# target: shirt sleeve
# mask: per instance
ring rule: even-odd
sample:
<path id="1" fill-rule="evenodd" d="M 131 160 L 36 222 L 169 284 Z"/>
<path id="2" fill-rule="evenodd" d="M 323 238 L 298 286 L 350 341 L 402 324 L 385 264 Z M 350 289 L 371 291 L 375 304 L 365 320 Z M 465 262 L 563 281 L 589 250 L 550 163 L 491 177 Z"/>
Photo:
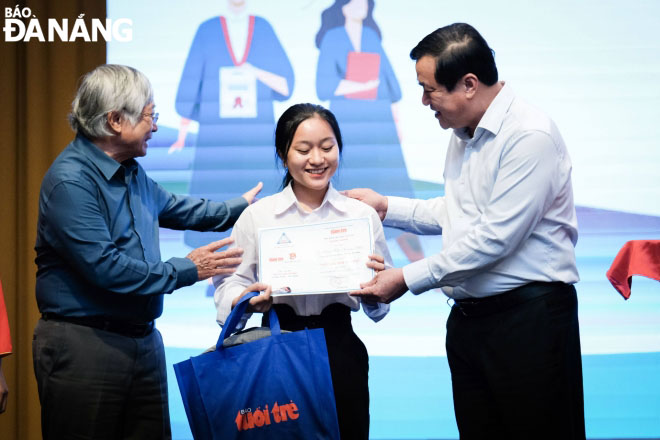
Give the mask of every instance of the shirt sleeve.
<path id="1" fill-rule="evenodd" d="M 216 320 L 219 325 L 223 326 L 232 309 L 232 301 L 241 294 L 246 287 L 257 282 L 258 255 L 256 239 L 257 232 L 252 221 L 251 212 L 248 210 L 243 213 L 234 226 L 231 236 L 235 241 L 229 248 L 239 247 L 243 249 L 242 262 L 237 268 L 234 273 L 228 276 L 214 276 L 213 281 L 216 290 L 214 296 L 214 300 L 217 313 Z M 246 312 L 235 330 L 243 329 L 251 314 Z"/>
<path id="2" fill-rule="evenodd" d="M 416 294 L 441 286 L 456 286 L 478 272 L 493 266 L 516 250 L 531 234 L 563 186 L 561 176 L 566 171 L 561 167 L 562 152 L 549 135 L 539 131 L 524 132 L 504 150 L 500 158 L 500 165 L 488 204 L 479 220 L 469 232 L 439 253 L 403 267 L 404 278 L 409 289 Z M 429 213 L 424 212 L 423 218 Z M 426 225 L 419 228 L 424 230 Z"/>
<path id="3" fill-rule="evenodd" d="M 167 261 L 147 262 L 139 250 L 132 254 L 125 250 L 121 250 L 112 239 L 104 215 L 101 210 L 97 196 L 93 189 L 87 188 L 77 182 L 65 181 L 55 186 L 44 203 L 41 215 L 48 219 L 44 224 L 44 236 L 48 237 L 52 246 L 77 272 L 91 284 L 116 293 L 149 295 L 167 293 L 184 286 L 191 285 L 198 280 L 196 265 L 188 258 L 173 258 Z"/>
<path id="4" fill-rule="evenodd" d="M 249 203 L 241 196 L 224 202 L 217 202 L 204 199 L 198 199 L 174 194 L 167 191 L 158 184 L 153 182 L 159 198 L 161 209 L 159 215 L 159 223 L 162 227 L 179 230 L 188 229 L 199 231 L 221 232 L 232 227 Z"/>
<path id="5" fill-rule="evenodd" d="M 371 219 L 374 232 L 374 237 L 375 253 L 383 257 L 385 262 L 386 269 L 393 268 L 393 263 L 384 234 L 383 227 L 377 213 L 372 208 Z M 361 302 L 364 313 L 375 322 L 378 322 L 384 318 L 390 311 L 390 305 L 382 303 L 372 303 Z"/>
<path id="6" fill-rule="evenodd" d="M 388 209 L 383 224 L 420 235 L 438 235 L 442 233 L 442 221 L 446 216 L 445 199 L 442 197 L 426 200 L 412 199 L 392 196 L 388 196 Z"/>

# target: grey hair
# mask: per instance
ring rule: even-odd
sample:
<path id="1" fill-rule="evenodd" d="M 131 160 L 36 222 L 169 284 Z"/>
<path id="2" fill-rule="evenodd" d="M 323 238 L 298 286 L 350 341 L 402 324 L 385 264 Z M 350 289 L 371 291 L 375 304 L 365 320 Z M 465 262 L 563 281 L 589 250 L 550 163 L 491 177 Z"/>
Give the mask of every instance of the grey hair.
<path id="1" fill-rule="evenodd" d="M 153 102 L 153 89 L 147 77 L 139 71 L 129 66 L 106 64 L 98 67 L 84 75 L 72 104 L 72 110 L 69 116 L 69 122 L 73 130 L 93 139 L 114 134 L 107 127 L 107 113 L 114 111 L 119 112 L 121 116 L 126 118 L 134 126 L 138 122 L 144 107 Z"/>

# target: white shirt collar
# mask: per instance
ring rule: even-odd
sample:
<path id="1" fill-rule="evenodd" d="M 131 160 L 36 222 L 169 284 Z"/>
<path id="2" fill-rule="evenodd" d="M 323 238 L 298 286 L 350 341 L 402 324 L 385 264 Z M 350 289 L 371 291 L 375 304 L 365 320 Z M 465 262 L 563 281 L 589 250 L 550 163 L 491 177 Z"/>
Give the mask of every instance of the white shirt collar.
<path id="1" fill-rule="evenodd" d="M 506 115 L 515 97 L 513 90 L 503 82 L 503 86 L 488 107 L 477 126 L 473 137 L 477 138 L 477 133 L 480 129 L 485 130 L 497 135 L 503 124 Z M 454 129 L 454 133 L 462 140 L 471 140 L 469 136 L 466 128 Z"/>
<path id="2" fill-rule="evenodd" d="M 298 208 L 302 210 L 293 191 L 291 183 L 280 192 L 274 195 L 276 199 L 274 205 L 274 215 L 280 215 L 295 205 L 298 205 Z M 323 209 L 327 203 L 331 205 L 338 210 L 342 212 L 347 212 L 346 200 L 346 196 L 341 195 L 333 186 L 331 182 L 321 204 L 317 209 Z"/>

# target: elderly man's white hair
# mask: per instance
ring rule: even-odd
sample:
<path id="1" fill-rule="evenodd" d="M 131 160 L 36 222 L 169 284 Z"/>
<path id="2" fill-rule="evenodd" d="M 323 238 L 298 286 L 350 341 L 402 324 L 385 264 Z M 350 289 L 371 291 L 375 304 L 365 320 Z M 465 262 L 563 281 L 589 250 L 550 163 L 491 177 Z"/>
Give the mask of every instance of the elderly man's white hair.
<path id="1" fill-rule="evenodd" d="M 112 111 L 118 112 L 129 121 L 132 125 L 136 125 L 140 118 L 143 108 L 153 102 L 153 90 L 148 78 L 142 73 L 132 67 L 121 65 L 106 64 L 98 67 L 84 76 L 72 104 L 72 110 L 69 116 L 69 123 L 75 131 L 91 138 L 97 138 L 114 134 L 107 127 L 107 114 Z"/>

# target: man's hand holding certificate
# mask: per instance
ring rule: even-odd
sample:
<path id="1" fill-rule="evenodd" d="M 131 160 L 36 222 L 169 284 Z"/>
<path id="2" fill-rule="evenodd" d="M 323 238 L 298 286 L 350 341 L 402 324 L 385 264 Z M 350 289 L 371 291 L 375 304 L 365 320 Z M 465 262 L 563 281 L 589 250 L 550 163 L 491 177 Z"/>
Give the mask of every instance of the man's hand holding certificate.
<path id="1" fill-rule="evenodd" d="M 286 227 L 259 229 L 259 281 L 273 287 L 273 296 L 282 295 L 317 294 L 345 292 L 359 289 L 361 284 L 373 279 L 374 271 L 365 265 L 373 251 L 373 231 L 370 218 L 359 218 L 346 220 Z"/>

